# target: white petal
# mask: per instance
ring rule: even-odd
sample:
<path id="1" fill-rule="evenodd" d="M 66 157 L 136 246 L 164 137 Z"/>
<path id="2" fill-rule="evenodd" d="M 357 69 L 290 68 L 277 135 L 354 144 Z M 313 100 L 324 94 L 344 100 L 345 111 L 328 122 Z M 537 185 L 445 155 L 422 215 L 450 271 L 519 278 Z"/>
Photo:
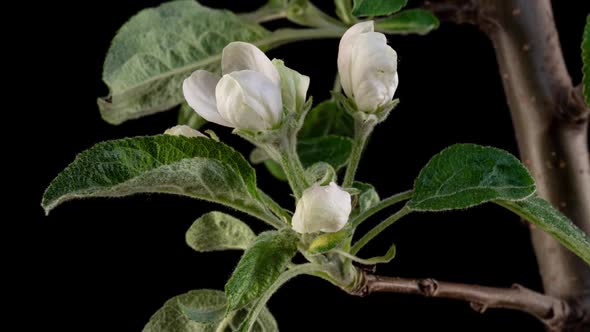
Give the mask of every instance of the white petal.
<path id="1" fill-rule="evenodd" d="M 165 134 L 175 136 L 196 137 L 207 137 L 199 131 L 192 128 L 186 125 L 178 125 L 168 129 L 163 133 Z"/>
<path id="2" fill-rule="evenodd" d="M 340 81 L 344 91 L 349 97 L 352 97 L 352 92 L 351 69 L 353 59 L 352 58 L 352 48 L 354 44 L 354 40 L 361 34 L 374 31 L 374 25 L 373 21 L 366 21 L 354 25 L 347 30 L 342 37 L 339 44 L 338 61 L 338 69 L 340 76 Z"/>
<path id="3" fill-rule="evenodd" d="M 206 120 L 212 122 L 225 126 L 233 127 L 232 125 L 221 117 L 217 111 L 215 95 L 215 90 L 219 77 L 209 72 L 202 70 L 197 70 L 184 80 L 183 85 L 183 93 L 186 100 L 190 107 Z"/>
<path id="4" fill-rule="evenodd" d="M 326 190 L 329 197 L 327 205 L 330 209 L 331 217 L 329 221 L 322 225 L 321 231 L 326 232 L 335 232 L 343 228 L 347 222 L 352 209 L 351 201 L 351 197 L 349 193 L 343 190 L 333 182 L 331 182 Z"/>
<path id="5" fill-rule="evenodd" d="M 268 130 L 276 127 L 282 121 L 282 108 L 281 91 L 279 87 L 265 76 L 258 72 L 250 70 L 243 70 L 224 75 L 216 87 L 216 96 L 219 112 L 224 119 L 231 123 L 237 128 L 246 129 L 254 131 Z"/>
<path id="6" fill-rule="evenodd" d="M 304 214 L 306 209 L 305 210 L 304 202 L 301 198 L 296 205 L 296 209 L 291 222 L 292 229 L 299 233 L 310 233 L 313 231 L 308 231 L 306 227 L 305 219 L 306 219 Z"/>
<path id="7" fill-rule="evenodd" d="M 392 80 L 385 83 L 383 81 L 375 80 L 365 80 L 355 88 L 355 102 L 359 111 L 371 113 L 376 111 L 382 106 L 391 100 L 396 90 L 398 81 L 397 72 L 392 78 Z"/>
<path id="8" fill-rule="evenodd" d="M 251 70 L 259 72 L 263 74 L 276 84 L 280 86 L 280 81 L 279 74 L 269 58 L 258 48 L 251 44 L 243 42 L 232 42 L 223 49 L 221 65 L 222 65 L 222 74 L 229 74 L 234 71 Z"/>
<path id="9" fill-rule="evenodd" d="M 353 61 L 351 71 L 352 93 L 359 109 L 365 112 L 374 112 L 378 107 L 391 100 L 397 86 L 397 54 L 387 43 L 385 36 L 381 33 L 371 32 L 360 35 L 356 39 L 352 51 L 352 55 Z M 378 98 L 372 103 L 367 101 L 368 98 Z M 372 87 L 375 91 L 368 91 Z"/>

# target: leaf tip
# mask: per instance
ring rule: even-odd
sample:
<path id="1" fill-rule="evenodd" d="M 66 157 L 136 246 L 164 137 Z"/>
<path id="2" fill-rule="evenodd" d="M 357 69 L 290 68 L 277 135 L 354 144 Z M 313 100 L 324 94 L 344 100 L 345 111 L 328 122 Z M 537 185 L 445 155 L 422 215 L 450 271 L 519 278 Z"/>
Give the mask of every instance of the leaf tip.
<path id="1" fill-rule="evenodd" d="M 113 116 L 113 105 L 112 98 L 110 95 L 106 97 L 101 97 L 97 98 L 97 103 L 101 117 L 104 121 L 112 125 L 120 125 L 123 121 L 118 118 Z"/>

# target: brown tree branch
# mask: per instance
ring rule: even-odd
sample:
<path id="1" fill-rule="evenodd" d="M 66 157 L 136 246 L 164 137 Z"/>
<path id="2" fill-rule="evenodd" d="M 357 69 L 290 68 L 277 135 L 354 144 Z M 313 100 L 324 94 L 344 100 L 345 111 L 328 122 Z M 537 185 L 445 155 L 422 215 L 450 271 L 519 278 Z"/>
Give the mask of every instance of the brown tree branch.
<path id="1" fill-rule="evenodd" d="M 566 301 L 536 292 L 515 283 L 511 288 L 499 288 L 441 281 L 433 279 L 414 279 L 379 276 L 365 272 L 361 272 L 359 286 L 349 293 L 359 296 L 365 296 L 372 293 L 384 292 L 417 295 L 427 297 L 454 299 L 469 302 L 472 308 L 481 313 L 490 308 L 500 308 L 517 310 L 531 314 L 543 322 L 551 330 L 560 330 L 568 326 L 577 325 L 588 318 L 583 311 L 578 310 L 577 306 L 572 306 Z"/>
<path id="2" fill-rule="evenodd" d="M 584 102 L 579 87 L 574 87 L 563 58 L 550 0 L 439 0 L 424 5 L 443 21 L 474 24 L 490 38 L 496 54 L 505 93 L 512 118 L 521 158 L 536 179 L 538 193 L 565 214 L 581 229 L 590 235 L 590 160 L 588 152 L 588 122 L 590 111 Z M 546 294 L 566 301 L 586 315 L 590 315 L 590 267 L 543 231 L 531 228 L 531 236 Z M 561 331 L 589 331 L 589 323 Z"/>

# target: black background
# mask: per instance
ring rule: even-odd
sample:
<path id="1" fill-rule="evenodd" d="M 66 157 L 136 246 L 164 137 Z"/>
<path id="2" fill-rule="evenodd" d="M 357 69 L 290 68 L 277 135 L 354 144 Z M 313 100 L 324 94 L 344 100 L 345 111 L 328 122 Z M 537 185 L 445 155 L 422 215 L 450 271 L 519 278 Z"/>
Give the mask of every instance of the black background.
<path id="1" fill-rule="evenodd" d="M 167 112 L 112 127 L 100 119 L 95 99 L 109 93 L 101 80 L 102 62 L 116 29 L 141 8 L 157 5 L 159 1 L 99 1 L 74 5 L 58 2 L 35 5 L 34 18 L 25 22 L 36 31 L 26 35 L 30 50 L 19 55 L 32 71 L 17 84 L 21 111 L 12 127 L 25 139 L 15 156 L 28 160 L 27 180 L 17 188 L 23 192 L 10 199 L 19 210 L 9 223 L 28 226 L 16 249 L 8 252 L 16 279 L 7 286 L 20 295 L 16 312 L 24 315 L 19 330 L 46 329 L 60 331 L 140 331 L 149 318 L 168 298 L 192 289 L 205 288 L 222 289 L 241 252 L 197 254 L 184 244 L 184 233 L 196 217 L 219 206 L 180 197 L 157 195 L 143 195 L 122 199 L 97 199 L 66 203 L 44 218 L 39 202 L 46 186 L 78 153 L 100 141 L 130 136 L 158 134 L 175 123 L 176 112 Z M 400 86 L 396 94 L 402 102 L 386 122 L 376 129 L 361 165 L 357 179 L 374 184 L 383 197 L 411 188 L 414 177 L 433 154 L 453 143 L 468 142 L 494 146 L 518 153 L 491 43 L 475 28 L 447 24 L 427 36 L 389 36 L 389 42 L 399 55 Z M 466 211 L 411 215 L 387 231 L 363 255 L 382 254 L 392 240 L 398 246 L 398 255 L 392 263 L 379 267 L 379 274 L 430 278 L 507 287 L 516 282 L 538 290 L 541 286 L 534 256 L 530 246 L 527 227 L 518 218 L 496 206 L 487 205 Z M 494 309 L 483 315 L 473 312 L 466 303 L 382 293 L 365 298 L 352 297 L 319 279 L 300 277 L 281 288 L 268 304 L 283 331 L 411 331 L 448 330 L 489 331 L 506 330 L 543 331 L 541 324 L 522 313 Z M 312 77 L 310 93 L 318 102 L 328 97 L 336 69 L 337 39 L 290 44 L 269 52 L 269 56 L 283 58 L 287 65 Z M 583 1 L 554 1 L 554 11 L 568 69 L 576 83 L 580 81 L 580 40 L 589 5 Z M 263 169 L 258 168 L 258 185 L 288 207 L 287 186 L 271 178 Z M 222 127 L 210 126 L 225 141 L 247 154 L 251 147 Z M 202 1 L 212 7 L 228 7 L 237 11 L 255 9 L 262 1 L 239 4 L 239 1 Z M 240 214 L 258 231 L 265 229 L 262 224 Z"/>

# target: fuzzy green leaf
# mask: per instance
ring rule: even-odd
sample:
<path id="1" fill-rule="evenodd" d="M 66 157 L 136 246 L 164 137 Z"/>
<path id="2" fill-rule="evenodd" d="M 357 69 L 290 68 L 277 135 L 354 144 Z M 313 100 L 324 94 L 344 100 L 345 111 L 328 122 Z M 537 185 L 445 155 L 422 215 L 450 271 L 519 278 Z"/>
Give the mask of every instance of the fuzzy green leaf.
<path id="1" fill-rule="evenodd" d="M 356 181 L 353 185 L 354 188 L 361 190 L 361 192 L 358 196 L 357 203 L 351 214 L 351 219 L 353 219 L 361 213 L 367 210 L 380 202 L 380 198 L 374 187 L 370 184 L 365 183 Z"/>
<path id="2" fill-rule="evenodd" d="M 433 30 L 438 28 L 440 23 L 438 19 L 429 11 L 421 9 L 408 9 L 410 10 L 405 10 L 392 16 L 376 21 L 376 30 L 391 34 L 425 34 Z"/>
<path id="3" fill-rule="evenodd" d="M 201 289 L 191 291 L 187 293 L 174 297 L 167 301 L 150 319 L 144 328 L 142 332 L 215 332 L 224 316 L 224 312 L 227 301 L 224 293 L 217 290 Z M 265 306 L 261 311 L 254 326 L 253 331 L 260 332 L 277 332 L 278 328 L 276 322 L 271 314 Z M 230 314 L 232 320 L 245 316 L 249 312 L 242 310 Z M 237 331 L 237 324 L 230 324 L 229 330 L 233 331 Z"/>
<path id="4" fill-rule="evenodd" d="M 328 136 L 313 138 L 308 138 L 299 140 L 297 150 L 303 166 L 307 168 L 318 162 L 325 162 L 329 164 L 337 170 L 346 164 L 352 150 L 352 140 L 346 137 L 330 135 Z"/>
<path id="5" fill-rule="evenodd" d="M 202 216 L 195 221 L 186 233 L 186 243 L 196 251 L 203 252 L 233 249 L 240 249 L 244 250 L 249 247 L 256 237 L 253 231 L 243 222 L 227 214 L 221 212 L 213 211 Z"/>
<path id="6" fill-rule="evenodd" d="M 352 9 L 352 15 L 359 17 L 360 16 L 378 16 L 389 15 L 399 11 L 403 8 L 408 4 L 408 0 L 354 0 L 354 6 Z"/>
<path id="7" fill-rule="evenodd" d="M 396 253 L 396 247 L 393 243 L 386 253 L 382 256 L 378 256 L 363 260 L 363 263 L 369 265 L 388 263 L 395 257 Z"/>
<path id="8" fill-rule="evenodd" d="M 210 310 L 225 304 L 226 300 L 223 292 L 215 290 L 203 289 L 191 291 L 187 293 L 174 297 L 167 301 L 150 319 L 144 328 L 142 332 L 215 332 L 218 324 L 215 321 L 210 323 L 201 323 L 190 320 L 183 312 L 182 307 L 198 308 L 202 310 Z"/>
<path id="9" fill-rule="evenodd" d="M 498 200 L 494 202 L 512 211 L 551 235 L 559 241 L 566 247 L 590 264 L 590 240 L 588 236 L 559 211 L 554 208 L 546 201 L 536 195 L 532 195 L 526 199 L 518 201 L 512 201 Z"/>
<path id="10" fill-rule="evenodd" d="M 297 250 L 298 237 L 290 230 L 286 229 L 282 231 L 272 231 L 261 233 L 256 239 L 250 248 L 246 250 L 239 262 L 233 274 L 226 284 L 225 289 L 228 300 L 228 312 L 242 308 L 262 295 L 275 281 L 287 267 Z"/>
<path id="11" fill-rule="evenodd" d="M 260 42 L 271 33 L 257 24 L 244 21 L 229 11 L 206 8 L 195 1 L 168 1 L 158 7 L 142 10 L 123 25 L 113 40 L 105 60 L 103 71 L 103 79 L 110 91 L 109 96 L 98 100 L 102 117 L 111 124 L 119 124 L 125 121 L 172 108 L 182 102 L 182 81 L 195 70 L 200 69 L 218 72 L 222 49 L 230 42 L 235 41 Z"/>
<path id="12" fill-rule="evenodd" d="M 415 182 L 414 193 L 408 205 L 412 210 L 421 211 L 437 211 L 467 208 L 493 200 L 499 199 L 512 201 L 521 200 L 533 194 L 536 188 L 534 181 L 526 169 L 517 158 L 503 150 L 471 144 L 458 144 L 447 148 L 433 157 L 421 171 Z"/>
<path id="13" fill-rule="evenodd" d="M 590 108 L 590 15 L 588 15 L 586 20 L 586 24 L 584 29 L 582 45 L 583 75 L 583 92 L 585 99 L 586 103 Z"/>
<path id="14" fill-rule="evenodd" d="M 285 173 L 281 165 L 277 162 L 271 159 L 268 159 L 264 161 L 264 165 L 271 175 L 280 180 L 286 182 L 288 181 L 287 175 Z"/>
<path id="15" fill-rule="evenodd" d="M 258 314 L 255 318 L 255 322 L 252 327 L 251 332 L 278 332 L 279 330 L 277 323 L 275 319 L 265 305 L 262 310 Z M 229 326 L 232 331 L 239 332 L 243 322 L 251 318 L 250 312 L 254 306 L 249 306 L 249 308 L 247 309 L 238 310 L 233 316 L 230 322 Z"/>
<path id="16" fill-rule="evenodd" d="M 354 133 L 354 119 L 345 111 L 340 109 L 334 101 L 329 100 L 321 103 L 316 106 L 310 111 L 306 117 L 304 124 L 299 133 L 299 137 L 303 139 L 307 138 L 320 137 L 328 135 L 334 135 L 346 137 L 353 137 Z"/>
<path id="17" fill-rule="evenodd" d="M 63 171 L 50 184 L 43 197 L 42 205 L 47 213 L 56 206 L 70 199 L 92 197 L 119 197 L 139 193 L 166 193 L 184 195 L 227 205 L 255 216 L 268 215 L 268 211 L 262 202 L 256 184 L 256 176 L 254 170 L 239 153 L 226 145 L 207 138 L 191 138 L 167 135 L 131 138 L 109 141 L 100 143 L 82 153 Z"/>

